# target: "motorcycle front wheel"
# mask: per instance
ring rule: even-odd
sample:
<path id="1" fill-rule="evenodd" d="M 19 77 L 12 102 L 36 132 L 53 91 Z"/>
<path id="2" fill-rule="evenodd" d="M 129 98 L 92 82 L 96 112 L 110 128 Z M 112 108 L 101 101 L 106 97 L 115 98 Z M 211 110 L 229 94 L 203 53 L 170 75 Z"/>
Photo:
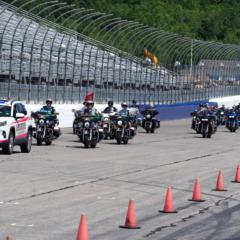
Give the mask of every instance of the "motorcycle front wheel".
<path id="1" fill-rule="evenodd" d="M 42 145 L 43 140 L 41 134 L 42 133 L 37 133 L 37 138 L 36 136 L 37 141 L 37 145 L 40 145 L 38 146 Z"/>

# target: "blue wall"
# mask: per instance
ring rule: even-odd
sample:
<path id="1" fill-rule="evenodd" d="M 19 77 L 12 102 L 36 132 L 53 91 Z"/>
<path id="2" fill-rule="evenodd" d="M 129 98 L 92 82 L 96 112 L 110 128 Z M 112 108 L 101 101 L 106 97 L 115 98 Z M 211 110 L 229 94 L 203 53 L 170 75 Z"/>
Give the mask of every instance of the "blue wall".
<path id="1" fill-rule="evenodd" d="M 165 104 L 155 105 L 155 108 L 159 111 L 159 115 L 158 113 L 157 118 L 161 120 L 161 121 L 172 120 L 187 118 L 191 118 L 190 113 L 196 109 L 197 109 L 200 103 L 208 103 L 209 105 L 213 105 L 217 103 L 211 103 L 207 100 L 204 101 L 200 101 L 190 102 L 175 104 Z M 140 111 L 142 110 L 147 106 L 145 105 L 139 105 Z"/>

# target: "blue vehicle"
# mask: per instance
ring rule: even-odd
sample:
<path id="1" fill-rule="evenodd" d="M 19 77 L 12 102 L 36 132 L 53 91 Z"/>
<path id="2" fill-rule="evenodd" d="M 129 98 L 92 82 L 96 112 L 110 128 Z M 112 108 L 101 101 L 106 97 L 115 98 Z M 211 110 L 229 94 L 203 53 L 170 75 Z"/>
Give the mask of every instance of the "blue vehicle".
<path id="1" fill-rule="evenodd" d="M 239 127 L 239 114 L 234 111 L 230 111 L 230 112 L 226 114 L 226 120 L 225 124 L 226 128 L 230 130 L 231 132 L 235 132 Z"/>

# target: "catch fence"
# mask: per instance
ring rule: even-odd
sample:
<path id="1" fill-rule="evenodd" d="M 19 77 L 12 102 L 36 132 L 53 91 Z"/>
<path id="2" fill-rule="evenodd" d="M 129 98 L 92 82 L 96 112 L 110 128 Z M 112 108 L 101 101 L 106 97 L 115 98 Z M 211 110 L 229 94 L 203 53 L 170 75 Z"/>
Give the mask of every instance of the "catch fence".
<path id="1" fill-rule="evenodd" d="M 145 103 L 151 101 L 164 104 L 185 102 L 240 94 L 240 46 L 200 41 L 181 37 L 174 34 L 147 27 L 141 24 L 113 17 L 109 14 L 97 13 L 90 9 L 81 8 L 77 9 L 73 6 L 62 2 L 52 1 L 40 1 L 30 0 L 20 4 L 17 0 L 10 3 L 0 1 L 0 98 L 18 99 L 28 102 L 41 102 L 48 98 L 52 98 L 54 102 L 65 103 L 75 103 L 82 102 L 85 95 L 89 92 L 94 92 L 96 102 L 104 103 L 111 99 L 117 102 L 135 100 L 140 103 Z M 57 11 L 61 12 L 52 20 L 53 16 Z M 63 26 L 68 22 L 68 27 Z M 91 34 L 95 34 L 95 40 Z"/>

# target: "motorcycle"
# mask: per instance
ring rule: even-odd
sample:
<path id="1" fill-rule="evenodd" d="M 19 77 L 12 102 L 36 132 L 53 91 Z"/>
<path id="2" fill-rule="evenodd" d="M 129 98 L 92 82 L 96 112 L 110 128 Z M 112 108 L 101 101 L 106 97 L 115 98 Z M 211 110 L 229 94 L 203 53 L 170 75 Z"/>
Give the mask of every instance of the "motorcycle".
<path id="1" fill-rule="evenodd" d="M 225 125 L 225 112 L 223 110 L 219 110 L 216 115 L 217 117 L 217 123 L 218 127 L 220 125 Z"/>
<path id="2" fill-rule="evenodd" d="M 194 130 L 196 130 L 197 122 L 197 112 L 195 111 L 193 112 L 191 112 L 192 120 L 191 128 Z"/>
<path id="3" fill-rule="evenodd" d="M 33 137 L 36 138 L 37 142 L 37 145 L 42 145 L 42 144 L 44 141 L 46 145 L 51 145 L 53 140 L 54 140 L 60 136 L 61 134 L 60 128 L 58 126 L 59 123 L 57 118 L 55 114 L 49 114 L 39 111 L 40 112 L 32 113 L 32 117 L 35 119 L 35 123 L 36 127 L 34 128 L 33 129 Z"/>
<path id="4" fill-rule="evenodd" d="M 239 127 L 238 118 L 238 114 L 234 112 L 232 112 L 226 115 L 226 123 L 225 123 L 227 130 L 228 128 L 231 132 L 235 132 Z"/>
<path id="5" fill-rule="evenodd" d="M 106 140 L 110 138 L 110 139 L 114 139 L 114 130 L 112 124 L 113 126 L 113 124 L 110 117 L 116 114 L 117 113 L 103 113 L 103 131 L 104 139 Z"/>
<path id="6" fill-rule="evenodd" d="M 123 141 L 123 144 L 128 144 L 128 141 L 134 137 L 136 133 L 134 127 L 131 126 L 131 121 L 132 121 L 131 117 L 127 116 L 113 115 L 115 116 L 111 116 L 111 120 L 113 124 L 112 126 L 112 130 L 115 138 L 117 142 L 117 144 L 121 144 Z"/>
<path id="7" fill-rule="evenodd" d="M 87 148 L 92 147 L 90 148 L 95 148 L 97 144 L 103 137 L 103 131 L 100 125 L 101 119 L 103 117 L 99 116 L 92 116 L 80 115 L 76 114 L 76 120 L 77 124 L 76 129 L 76 133 L 79 138 L 79 141 L 83 143 L 85 148 Z"/>
<path id="8" fill-rule="evenodd" d="M 148 132 L 154 133 L 156 129 L 160 127 L 160 122 L 158 120 L 154 119 L 154 117 L 152 113 L 150 112 L 152 111 L 147 111 L 144 113 L 144 117 L 142 122 L 142 126 L 146 131 L 146 133 L 150 133 Z"/>
<path id="9" fill-rule="evenodd" d="M 211 136 L 215 131 L 214 124 L 213 120 L 214 121 L 212 116 L 205 116 L 207 115 L 200 117 L 200 124 L 199 129 L 200 127 L 199 131 L 201 132 L 203 138 L 211 138 Z"/>

